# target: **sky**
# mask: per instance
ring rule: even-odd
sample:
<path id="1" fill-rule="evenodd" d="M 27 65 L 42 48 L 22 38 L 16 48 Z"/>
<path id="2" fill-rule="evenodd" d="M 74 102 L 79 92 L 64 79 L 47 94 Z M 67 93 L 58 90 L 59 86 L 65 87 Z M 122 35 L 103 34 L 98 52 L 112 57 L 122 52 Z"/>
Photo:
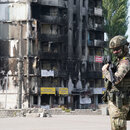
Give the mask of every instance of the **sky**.
<path id="1" fill-rule="evenodd" d="M 127 41 L 130 42 L 130 0 L 128 0 L 129 5 L 128 12 L 128 21 L 129 19 L 128 29 L 126 33 L 128 36 L 128 37 Z"/>

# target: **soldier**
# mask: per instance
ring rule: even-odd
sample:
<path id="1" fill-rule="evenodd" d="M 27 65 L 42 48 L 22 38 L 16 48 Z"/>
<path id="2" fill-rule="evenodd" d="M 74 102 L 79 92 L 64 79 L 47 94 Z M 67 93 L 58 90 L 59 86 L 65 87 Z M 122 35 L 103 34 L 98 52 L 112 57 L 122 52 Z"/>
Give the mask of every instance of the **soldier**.
<path id="1" fill-rule="evenodd" d="M 114 83 L 112 83 L 111 82 L 110 72 L 108 71 L 109 65 L 110 64 L 106 64 L 102 67 L 102 71 L 104 76 L 107 80 L 108 82 L 104 82 L 107 84 L 109 82 L 111 83 L 111 90 L 107 90 L 107 96 L 108 108 L 110 116 L 111 122 L 111 129 L 114 130 L 126 130 L 126 118 L 129 111 L 130 95 L 130 57 L 128 53 L 128 43 L 125 37 L 118 35 L 111 39 L 110 44 L 109 42 L 109 47 L 112 51 L 113 54 L 117 57 L 116 66 L 116 70 L 113 74 L 115 80 Z"/>

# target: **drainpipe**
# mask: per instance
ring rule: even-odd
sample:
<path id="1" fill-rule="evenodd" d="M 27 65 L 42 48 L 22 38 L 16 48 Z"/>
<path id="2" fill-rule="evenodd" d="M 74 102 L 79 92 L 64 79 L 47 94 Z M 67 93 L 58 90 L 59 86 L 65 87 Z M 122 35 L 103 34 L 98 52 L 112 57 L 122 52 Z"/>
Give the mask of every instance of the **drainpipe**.
<path id="1" fill-rule="evenodd" d="M 31 12 L 31 7 L 29 6 L 31 6 L 29 1 L 27 1 L 28 17 L 27 20 L 27 83 L 26 81 L 27 85 L 27 89 L 28 103 L 28 107 L 30 107 L 30 79 L 29 72 L 30 74 L 29 69 L 30 63 L 29 63 L 30 49 L 30 33 L 31 35 L 30 30 L 30 26 Z"/>
<path id="2" fill-rule="evenodd" d="M 22 107 L 22 74 L 23 76 L 22 69 L 22 41 L 23 35 L 22 37 L 23 31 L 22 23 L 20 23 L 20 34 L 19 47 L 19 52 L 18 65 L 18 94 L 17 105 L 18 109 L 21 109 Z"/>

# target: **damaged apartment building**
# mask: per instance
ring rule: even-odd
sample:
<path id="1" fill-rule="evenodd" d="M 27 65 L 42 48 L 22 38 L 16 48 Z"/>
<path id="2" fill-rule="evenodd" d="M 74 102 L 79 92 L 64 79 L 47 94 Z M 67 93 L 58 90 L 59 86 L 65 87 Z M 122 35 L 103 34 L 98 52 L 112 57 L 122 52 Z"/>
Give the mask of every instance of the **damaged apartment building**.
<path id="1" fill-rule="evenodd" d="M 100 103 L 102 103 L 101 98 L 104 89 L 103 85 L 101 69 L 102 65 L 103 48 L 104 40 L 103 21 L 102 4 L 102 0 L 0 0 L 0 108 L 17 108 L 40 107 L 47 105 L 51 108 L 61 106 L 63 105 L 70 108 L 75 109 L 96 107 Z"/>

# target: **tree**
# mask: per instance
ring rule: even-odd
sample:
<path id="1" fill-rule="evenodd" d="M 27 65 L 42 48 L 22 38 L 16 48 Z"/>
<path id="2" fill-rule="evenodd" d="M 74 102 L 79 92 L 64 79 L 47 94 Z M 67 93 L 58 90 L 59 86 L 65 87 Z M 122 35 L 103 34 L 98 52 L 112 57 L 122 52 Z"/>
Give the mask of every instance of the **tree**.
<path id="1" fill-rule="evenodd" d="M 126 30 L 127 32 L 128 23 L 128 19 L 127 15 L 128 11 L 128 5 L 127 7 L 128 0 L 103 0 L 103 7 L 105 23 L 104 27 L 106 34 L 107 32 L 108 40 L 109 40 L 113 37 L 117 35 L 120 35 L 125 36 Z"/>

